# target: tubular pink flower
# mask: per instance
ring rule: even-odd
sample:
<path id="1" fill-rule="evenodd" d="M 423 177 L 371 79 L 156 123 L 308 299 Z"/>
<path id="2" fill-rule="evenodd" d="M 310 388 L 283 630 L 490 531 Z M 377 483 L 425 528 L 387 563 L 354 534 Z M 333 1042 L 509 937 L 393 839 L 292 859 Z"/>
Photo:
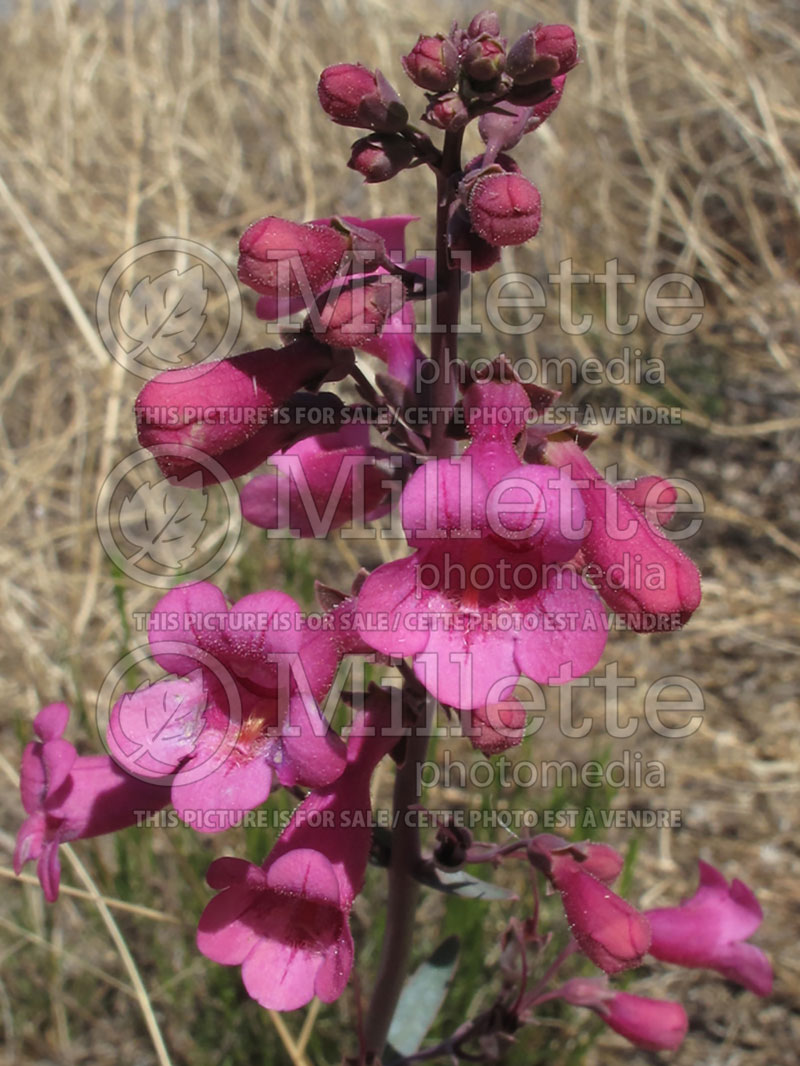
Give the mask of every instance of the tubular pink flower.
<path id="1" fill-rule="evenodd" d="M 328 1003 L 342 995 L 354 960 L 348 913 L 362 886 L 371 844 L 369 783 L 376 764 L 397 744 L 399 737 L 381 731 L 382 716 L 368 712 L 357 719 L 348 742 L 346 768 L 336 783 L 305 798 L 261 868 L 236 859 L 219 859 L 210 868 L 208 878 L 211 887 L 224 890 L 208 904 L 200 920 L 197 940 L 200 951 L 215 962 L 242 966 L 242 977 L 249 995 L 267 1009 L 290 1010 L 303 1006 L 315 996 Z"/>
<path id="2" fill-rule="evenodd" d="M 273 472 L 255 477 L 243 489 L 241 495 L 242 513 L 249 522 L 266 529 L 285 529 L 300 537 L 324 536 L 347 523 L 364 522 L 381 511 L 380 506 L 387 493 L 391 468 L 386 464 L 391 457 L 388 451 L 369 445 L 369 426 L 352 424 L 332 434 L 309 438 L 272 457 Z"/>
<path id="3" fill-rule="evenodd" d="M 593 570 L 592 577 L 609 608 L 625 616 L 627 626 L 638 631 L 678 629 L 688 621 L 701 599 L 700 576 L 694 564 L 622 494 L 605 481 L 575 442 L 549 440 L 544 448 L 545 460 L 568 472 L 579 487 L 584 501 L 589 526 L 583 546 L 583 555 Z"/>
<path id="4" fill-rule="evenodd" d="M 27 861 L 37 860 L 37 873 L 47 901 L 57 900 L 60 880 L 59 844 L 105 834 L 137 824 L 137 820 L 161 809 L 169 802 L 169 789 L 141 781 L 122 770 L 107 756 L 78 756 L 74 746 L 61 738 L 69 717 L 67 704 L 57 703 L 46 706 L 34 719 L 34 729 L 39 739 L 27 745 L 23 754 L 20 784 L 21 798 L 28 816 L 18 833 L 14 855 L 14 870 L 18 875 Z"/>
<path id="5" fill-rule="evenodd" d="M 700 881 L 695 895 L 677 907 L 653 909 L 647 912 L 653 935 L 649 953 L 660 960 L 691 968 L 710 968 L 761 996 L 768 996 L 772 988 L 772 969 L 766 955 L 755 946 L 745 942 L 761 924 L 763 913 L 751 889 L 738 879 L 729 884 L 721 873 L 709 864 L 699 861 Z"/>
<path id="6" fill-rule="evenodd" d="M 536 187 L 521 174 L 511 173 L 492 173 L 477 180 L 470 190 L 467 206 L 471 225 L 477 234 L 493 246 L 519 245 L 534 237 L 538 232 L 541 221 L 541 197 Z"/>
<path id="7" fill-rule="evenodd" d="M 157 456 L 157 462 L 166 476 L 183 477 L 199 471 L 206 480 L 208 472 L 181 449 L 185 447 L 198 450 L 216 460 L 232 479 L 262 464 L 269 455 L 291 443 L 298 436 L 298 426 L 274 416 L 298 389 L 321 380 L 333 367 L 334 352 L 309 337 L 303 337 L 280 349 L 265 349 L 241 354 L 219 362 L 200 375 L 195 368 L 170 370 L 156 376 L 145 385 L 136 400 L 135 409 L 140 444 L 145 448 L 167 447 L 167 454 Z"/>
<path id="8" fill-rule="evenodd" d="M 615 973 L 639 965 L 650 944 L 650 930 L 647 919 L 626 901 L 612 892 L 605 883 L 583 869 L 583 864 L 569 854 L 553 851 L 550 856 L 550 870 L 548 875 L 553 885 L 560 894 L 570 929 L 580 949 L 590 960 L 607 973 Z"/>
<path id="9" fill-rule="evenodd" d="M 498 386 L 506 399 L 500 416 L 491 424 L 487 413 L 497 395 L 493 384 L 472 389 L 464 401 L 472 419 L 473 443 L 462 458 L 428 462 L 411 477 L 401 497 L 401 515 L 406 537 L 416 554 L 379 567 L 367 578 L 357 597 L 363 639 L 379 652 L 392 656 L 414 656 L 414 670 L 434 697 L 458 709 L 486 708 L 501 701 L 523 673 L 539 682 L 561 683 L 592 668 L 605 647 L 606 629 L 600 599 L 567 564 L 580 550 L 584 512 L 578 491 L 566 477 L 551 478 L 544 466 L 521 464 L 512 444 L 519 431 L 519 396 L 528 409 L 521 386 Z"/>
<path id="10" fill-rule="evenodd" d="M 688 1029 L 688 1018 L 682 1005 L 674 1002 L 643 997 L 623 992 L 617 992 L 601 1006 L 594 1009 L 608 1026 L 636 1046 L 651 1050 L 676 1050 L 684 1040 Z"/>
<path id="11" fill-rule="evenodd" d="M 194 812 L 197 828 L 217 832 L 266 799 L 271 789 L 273 772 L 282 786 L 323 787 L 338 777 L 344 767 L 344 747 L 338 736 L 328 728 L 316 704 L 331 685 L 340 652 L 334 636 L 310 632 L 295 601 L 281 592 L 260 592 L 245 597 L 230 607 L 220 589 L 208 583 L 195 583 L 170 590 L 150 613 L 149 634 L 154 659 L 167 671 L 191 680 L 182 695 L 169 681 L 119 700 L 112 713 L 107 739 L 114 755 L 133 772 L 153 776 L 174 772 L 172 801 L 179 813 Z M 163 718 L 166 742 L 154 743 L 152 720 Z M 231 692 L 208 662 L 215 660 L 230 678 Z M 182 700 L 172 713 L 164 714 L 165 699 Z M 232 720 L 232 702 L 235 706 L 238 720 Z"/>

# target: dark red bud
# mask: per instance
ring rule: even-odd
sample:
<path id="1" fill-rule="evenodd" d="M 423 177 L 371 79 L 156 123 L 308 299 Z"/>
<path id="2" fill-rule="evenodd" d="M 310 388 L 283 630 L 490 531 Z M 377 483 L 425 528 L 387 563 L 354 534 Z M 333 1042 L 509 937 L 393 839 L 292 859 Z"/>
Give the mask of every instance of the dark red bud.
<path id="1" fill-rule="evenodd" d="M 373 74 L 360 64 L 339 64 L 324 69 L 318 82 L 318 94 L 321 105 L 330 118 L 336 123 L 359 128 L 366 128 L 385 133 L 397 132 L 407 124 L 408 113 L 396 92 L 381 73 L 377 71 Z"/>
<path id="2" fill-rule="evenodd" d="M 452 41 L 440 34 L 435 36 L 420 36 L 417 43 L 408 55 L 403 57 L 402 61 L 405 72 L 416 85 L 431 92 L 443 92 L 451 89 L 456 81 L 459 69 L 458 53 Z"/>
<path id="3" fill-rule="evenodd" d="M 404 291 L 399 277 L 385 274 L 376 282 L 356 283 L 332 289 L 320 302 L 316 312 L 308 318 L 308 327 L 321 342 L 336 347 L 357 347 L 376 340 L 381 333 L 389 317 L 400 309 L 404 301 Z"/>
<path id="4" fill-rule="evenodd" d="M 437 128 L 449 132 L 456 132 L 464 128 L 469 121 L 470 116 L 467 107 L 458 93 L 450 92 L 439 97 L 431 102 L 422 117 L 424 121 Z"/>
<path id="5" fill-rule="evenodd" d="M 465 74 L 473 81 L 479 83 L 486 83 L 494 81 L 502 74 L 505 68 L 505 53 L 502 43 L 494 37 L 483 36 L 470 45 L 463 56 L 462 65 Z"/>
<path id="6" fill-rule="evenodd" d="M 377 91 L 377 85 L 375 75 L 360 64 L 337 64 L 323 69 L 318 84 L 318 95 L 321 105 L 330 118 L 338 124 L 359 126 L 359 106 L 365 97 Z"/>
<path id="7" fill-rule="evenodd" d="M 458 263 L 463 271 L 476 272 L 488 269 L 500 261 L 501 255 L 500 249 L 489 244 L 472 229 L 466 209 L 460 205 L 451 216 L 448 228 L 448 245 L 453 261 Z"/>
<path id="8" fill-rule="evenodd" d="M 534 31 L 536 53 L 539 60 L 549 57 L 557 63 L 556 68 L 543 74 L 544 77 L 552 77 L 565 74 L 576 66 L 578 59 L 578 48 L 574 33 L 570 26 L 558 24 L 538 26 Z"/>
<path id="9" fill-rule="evenodd" d="M 300 224 L 273 216 L 269 216 L 252 224 L 240 239 L 238 273 L 240 280 L 260 294 L 274 297 L 295 298 L 308 290 L 317 291 L 333 279 L 348 245 L 347 236 L 329 226 L 313 224 Z"/>
<path id="10" fill-rule="evenodd" d="M 497 246 L 516 245 L 524 243 L 538 233 L 541 220 L 541 197 L 535 186 L 519 173 L 489 174 L 476 182 L 470 192 L 467 206 L 472 228 L 491 245 Z"/>
<path id="11" fill-rule="evenodd" d="M 384 134 L 362 138 L 353 144 L 348 167 L 361 174 L 367 183 L 379 183 L 393 178 L 396 174 L 410 166 L 416 158 L 416 153 L 410 142 L 396 134 Z"/>

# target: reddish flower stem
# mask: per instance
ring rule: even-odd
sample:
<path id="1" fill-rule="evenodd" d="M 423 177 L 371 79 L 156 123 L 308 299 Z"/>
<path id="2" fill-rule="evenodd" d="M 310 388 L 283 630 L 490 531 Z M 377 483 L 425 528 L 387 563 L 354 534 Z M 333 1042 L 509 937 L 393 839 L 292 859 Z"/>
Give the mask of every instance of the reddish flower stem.
<path id="1" fill-rule="evenodd" d="M 428 738 L 420 725 L 409 731 L 405 761 L 396 774 L 393 800 L 395 824 L 392 833 L 392 845 L 388 881 L 387 918 L 378 973 L 364 1024 L 365 1050 L 381 1057 L 410 962 L 419 888 L 414 872 L 420 860 L 420 840 L 413 807 L 419 803 L 418 765 L 426 756 Z M 456 359 L 460 304 L 461 272 L 457 264 L 451 266 L 447 243 L 447 225 L 455 188 L 453 178 L 460 170 L 463 132 L 445 134 L 441 165 L 437 175 L 436 276 L 438 295 L 435 302 L 435 330 L 432 335 L 431 354 L 440 372 L 433 388 L 433 418 L 430 451 L 432 456 L 441 457 L 453 454 L 456 442 L 446 436 L 446 413 L 452 410 L 456 395 L 455 380 L 450 381 L 449 366 Z"/>

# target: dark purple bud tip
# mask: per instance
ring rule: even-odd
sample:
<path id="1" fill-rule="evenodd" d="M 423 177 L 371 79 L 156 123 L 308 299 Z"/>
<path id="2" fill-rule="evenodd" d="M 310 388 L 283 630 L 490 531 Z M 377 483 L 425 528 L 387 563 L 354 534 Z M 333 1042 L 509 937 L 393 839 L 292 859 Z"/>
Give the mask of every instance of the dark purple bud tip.
<path id="1" fill-rule="evenodd" d="M 470 193 L 467 207 L 473 230 L 489 244 L 497 247 L 522 244 L 537 234 L 541 220 L 541 197 L 535 186 L 520 174 L 512 173 L 490 174 L 476 182 Z"/>
<path id="2" fill-rule="evenodd" d="M 476 38 L 484 34 L 495 37 L 499 36 L 500 32 L 500 24 L 498 15 L 494 11 L 486 9 L 475 15 L 469 24 L 467 34 L 472 38 Z"/>
<path id="3" fill-rule="evenodd" d="M 408 55 L 402 58 L 403 67 L 409 78 L 419 87 L 432 92 L 444 92 L 453 88 L 458 76 L 459 68 L 458 52 L 451 40 L 440 34 L 435 36 L 420 36 L 417 43 Z"/>

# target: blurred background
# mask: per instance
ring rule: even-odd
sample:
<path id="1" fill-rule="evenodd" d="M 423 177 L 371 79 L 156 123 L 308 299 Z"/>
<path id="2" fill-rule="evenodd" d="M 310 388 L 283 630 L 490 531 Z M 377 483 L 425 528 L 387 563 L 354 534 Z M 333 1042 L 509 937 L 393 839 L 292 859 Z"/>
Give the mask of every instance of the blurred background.
<path id="1" fill-rule="evenodd" d="M 180 828 L 77 844 L 85 874 L 65 863 L 64 883 L 76 889 L 48 908 L 37 885 L 10 875 L 13 840 L 23 814 L 12 778 L 39 707 L 62 698 L 74 708 L 69 736 L 82 752 L 101 751 L 93 708 L 106 671 L 139 640 L 132 620 L 162 594 L 127 578 L 107 560 L 95 528 L 95 501 L 110 468 L 136 447 L 131 405 L 142 383 L 107 355 L 93 324 L 98 288 L 113 260 L 138 243 L 171 234 L 198 240 L 235 268 L 237 236 L 254 218 L 417 212 L 410 244 L 431 248 L 434 197 L 426 173 L 406 172 L 387 185 L 365 186 L 345 167 L 352 135 L 327 121 L 315 100 L 317 74 L 330 62 L 357 61 L 382 68 L 415 113 L 423 97 L 403 76 L 399 58 L 421 34 L 443 31 L 475 10 L 453 0 L 229 0 L 69 4 L 3 3 L 0 138 L 0 342 L 2 346 L 0 700 L 1 763 L 0 1010 L 4 1064 L 331 1063 L 356 1050 L 354 997 L 286 1019 L 270 1016 L 245 997 L 238 971 L 214 967 L 194 950 L 195 922 L 209 893 L 202 879 L 210 858 L 225 851 L 261 861 L 270 834 L 203 838 Z M 623 713 L 641 714 L 642 692 L 657 678 L 681 674 L 701 686 L 707 712 L 697 734 L 677 744 L 642 731 L 631 741 L 610 741 L 597 730 L 567 750 L 551 721 L 518 758 L 616 758 L 623 746 L 665 763 L 666 787 L 598 795 L 484 794 L 448 789 L 433 804 L 680 809 L 682 828 L 605 836 L 619 846 L 638 845 L 630 898 L 642 906 L 668 905 L 694 889 L 698 856 L 753 885 L 767 916 L 757 938 L 777 966 L 776 993 L 765 1003 L 711 975 L 651 967 L 636 991 L 682 999 L 692 1020 L 689 1036 L 673 1063 L 790 1066 L 800 1042 L 800 855 L 797 848 L 800 496 L 798 492 L 800 243 L 800 20 L 795 0 L 555 0 L 536 4 L 498 3 L 505 34 L 512 39 L 535 21 L 572 23 L 583 53 L 555 116 L 514 153 L 543 196 L 544 222 L 537 240 L 508 254 L 504 267 L 544 277 L 570 256 L 576 272 L 600 273 L 610 258 L 638 280 L 625 288 L 622 312 L 641 311 L 647 283 L 660 273 L 678 270 L 697 278 L 705 300 L 702 323 L 685 337 L 659 334 L 644 321 L 626 338 L 607 332 L 594 286 L 575 288 L 575 311 L 595 313 L 598 327 L 581 337 L 564 336 L 553 313 L 525 337 L 472 336 L 467 354 L 614 359 L 626 344 L 665 361 L 666 383 L 565 387 L 569 404 L 671 405 L 681 410 L 679 425 L 601 426 L 593 455 L 628 477 L 656 472 L 692 480 L 703 494 L 705 522 L 687 547 L 704 576 L 704 602 L 685 632 L 657 637 L 612 634 L 606 655 L 641 684 L 623 693 Z M 464 933 L 461 969 L 437 1032 L 440 1036 L 490 1004 L 507 906 L 428 895 L 419 911 L 419 958 L 446 932 Z M 382 559 L 376 547 L 343 542 L 272 542 L 248 526 L 217 581 L 232 598 L 262 586 L 282 587 L 309 606 L 314 577 L 352 573 L 353 551 L 368 568 Z M 544 1025 L 522 1031 L 506 1062 L 643 1066 L 656 1059 L 575 1013 L 554 1012 Z M 368 988 L 380 945 L 383 874 L 374 869 L 353 915 L 361 982 Z M 246 292 L 239 352 L 268 343 Z M 603 708 L 584 694 L 575 706 L 600 720 Z M 478 278 L 477 296 L 498 271 Z"/>

